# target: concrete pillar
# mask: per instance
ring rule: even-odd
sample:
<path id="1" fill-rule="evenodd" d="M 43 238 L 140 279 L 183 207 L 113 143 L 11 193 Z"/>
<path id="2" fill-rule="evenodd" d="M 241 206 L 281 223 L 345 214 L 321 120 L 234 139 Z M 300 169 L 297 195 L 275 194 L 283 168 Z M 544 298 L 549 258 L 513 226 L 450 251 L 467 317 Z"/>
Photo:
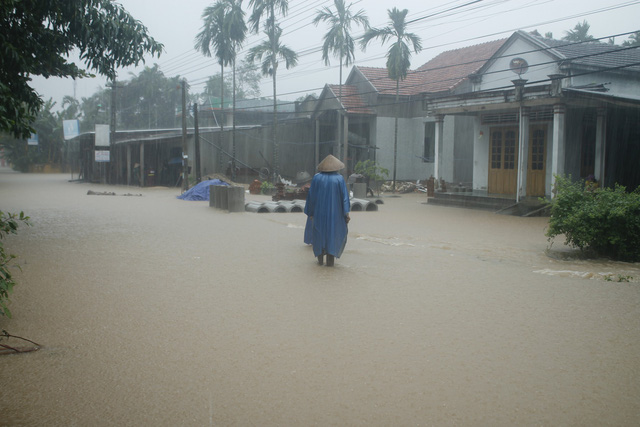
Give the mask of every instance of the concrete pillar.
<path id="1" fill-rule="evenodd" d="M 349 117 L 345 113 L 343 120 L 343 161 L 346 166 L 343 174 L 348 175 L 349 171 L 348 170 L 349 165 L 348 164 L 348 137 L 349 121 Z"/>
<path id="2" fill-rule="evenodd" d="M 126 182 L 128 186 L 131 185 L 131 167 L 132 169 L 131 161 L 131 145 L 127 143 L 126 148 Z"/>
<path id="3" fill-rule="evenodd" d="M 215 208 L 216 206 L 216 189 L 217 185 L 210 185 L 209 188 L 209 207 L 211 208 Z"/>
<path id="4" fill-rule="evenodd" d="M 219 185 L 215 186 L 214 186 L 215 207 L 219 209 L 226 210 L 228 209 L 228 196 L 227 192 L 228 186 Z"/>
<path id="5" fill-rule="evenodd" d="M 435 115 L 435 130 L 434 161 L 434 177 L 438 180 L 440 176 L 440 172 L 439 167 L 441 160 L 441 156 L 443 144 L 444 130 L 444 115 Z"/>
<path id="6" fill-rule="evenodd" d="M 315 170 L 315 166 L 316 166 L 320 163 L 320 159 L 319 158 L 320 154 L 319 149 L 320 145 L 319 141 L 320 137 L 320 122 L 317 118 L 315 121 L 315 155 L 314 172 Z"/>
<path id="7" fill-rule="evenodd" d="M 144 143 L 140 143 L 140 165 L 139 184 L 142 188 L 145 184 L 145 174 L 144 153 Z"/>
<path id="8" fill-rule="evenodd" d="M 553 108 L 554 116 L 553 120 L 552 153 L 552 163 L 553 185 L 555 185 L 555 175 L 563 176 L 565 167 L 565 136 L 566 108 L 564 104 L 555 104 Z"/>
<path id="9" fill-rule="evenodd" d="M 528 167 L 529 145 L 530 121 L 530 107 L 521 107 L 520 110 L 519 137 L 519 148 L 518 171 L 518 176 L 517 201 L 519 201 L 526 196 L 527 180 Z"/>
<path id="10" fill-rule="evenodd" d="M 366 183 L 354 183 L 353 186 L 353 198 L 360 199 L 364 199 L 365 197 L 366 199 L 367 189 Z"/>
<path id="11" fill-rule="evenodd" d="M 227 187 L 227 208 L 229 212 L 245 212 L 245 191 L 244 187 L 238 186 L 233 186 L 231 187 Z"/>
<path id="12" fill-rule="evenodd" d="M 601 187 L 604 185 L 605 173 L 606 147 L 606 109 L 600 106 L 597 110 L 596 137 L 595 146 L 595 156 L 594 173 L 595 179 L 599 182 Z"/>

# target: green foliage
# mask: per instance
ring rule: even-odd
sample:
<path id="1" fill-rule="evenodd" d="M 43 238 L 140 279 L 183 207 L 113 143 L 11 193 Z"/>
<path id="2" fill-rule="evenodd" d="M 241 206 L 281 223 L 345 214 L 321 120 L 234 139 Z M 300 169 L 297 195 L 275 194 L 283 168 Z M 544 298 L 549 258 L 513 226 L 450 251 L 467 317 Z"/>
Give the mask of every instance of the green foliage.
<path id="1" fill-rule="evenodd" d="M 18 215 L 0 211 L 0 315 L 11 317 L 11 312 L 7 306 L 10 301 L 9 297 L 12 292 L 15 285 L 16 284 L 11 273 L 12 262 L 16 257 L 15 255 L 6 253 L 2 240 L 9 234 L 16 234 L 20 222 L 29 225 L 29 217 L 22 212 Z"/>
<path id="2" fill-rule="evenodd" d="M 597 187 L 580 181 L 572 182 L 570 178 L 556 177 L 556 187 L 557 195 L 551 202 L 551 217 L 546 235 L 552 240 L 555 236 L 564 235 L 566 239 L 565 244 L 584 250 L 591 251 L 597 255 L 624 261 L 640 261 L 640 190 L 629 192 L 622 186 L 616 185 L 614 189 Z"/>
<path id="3" fill-rule="evenodd" d="M 581 23 L 577 23 L 573 29 L 565 32 L 566 34 L 562 39 L 566 41 L 574 42 L 578 42 L 593 41 L 594 37 L 588 33 L 590 28 L 590 26 L 586 20 Z"/>
<path id="4" fill-rule="evenodd" d="M 370 179 L 377 181 L 387 179 L 389 174 L 389 170 L 380 166 L 374 161 L 369 159 L 370 160 L 360 161 L 356 164 L 354 169 L 355 173 L 360 174 Z"/>
<path id="5" fill-rule="evenodd" d="M 640 46 L 640 31 L 637 31 L 630 35 L 628 40 L 624 41 L 621 46 L 630 47 Z"/>
<path id="6" fill-rule="evenodd" d="M 379 195 L 379 187 L 378 183 L 388 178 L 389 174 L 389 170 L 380 166 L 372 160 L 369 159 L 364 161 L 360 161 L 355 165 L 354 170 L 355 173 L 362 175 L 369 179 L 369 181 L 373 180 L 376 184 L 376 190 Z"/>
<path id="7" fill-rule="evenodd" d="M 49 163 L 61 164 L 63 157 L 64 144 L 62 124 L 63 119 L 77 119 L 79 104 L 73 98 L 65 97 L 63 101 L 64 109 L 60 112 L 54 112 L 55 104 L 51 99 L 43 103 L 32 125 L 34 131 L 38 136 L 38 145 L 28 146 L 24 139 L 18 139 L 8 136 L 0 138 L 0 146 L 5 147 L 5 155 L 15 171 L 28 172 L 31 165 Z"/>
<path id="8" fill-rule="evenodd" d="M 420 37 L 416 34 L 408 32 L 408 23 L 406 18 L 408 13 L 407 9 L 400 10 L 395 7 L 388 10 L 389 21 L 387 27 L 377 28 L 369 28 L 360 41 L 362 49 L 365 49 L 370 42 L 375 39 L 379 39 L 383 45 L 388 41 L 392 42 L 386 55 L 387 59 L 386 65 L 389 78 L 398 81 L 406 79 L 410 64 L 411 53 L 412 49 L 417 55 L 422 49 L 422 43 Z"/>
<path id="9" fill-rule="evenodd" d="M 272 189 L 275 188 L 273 184 L 268 181 L 264 181 L 261 185 L 261 193 L 264 194 L 271 194 Z"/>
<path id="10" fill-rule="evenodd" d="M 77 50 L 80 58 L 90 70 L 114 79 L 117 68 L 140 64 L 146 53 L 159 56 L 164 46 L 148 36 L 146 27 L 130 15 L 120 4 L 107 0 L 54 0 L 45 2 L 37 0 L 3 0 L 0 5 L 0 130 L 8 133 L 19 139 L 28 137 L 32 131 L 31 126 L 43 102 L 39 95 L 29 84 L 32 76 L 81 78 L 92 75 L 76 65 L 68 58 L 72 51 Z"/>

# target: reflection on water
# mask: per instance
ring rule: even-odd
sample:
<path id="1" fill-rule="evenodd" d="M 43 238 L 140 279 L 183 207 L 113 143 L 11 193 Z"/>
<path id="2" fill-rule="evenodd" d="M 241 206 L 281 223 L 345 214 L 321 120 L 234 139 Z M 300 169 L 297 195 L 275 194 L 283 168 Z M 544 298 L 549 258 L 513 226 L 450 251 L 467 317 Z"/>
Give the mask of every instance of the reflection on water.
<path id="1" fill-rule="evenodd" d="M 0 358 L 2 424 L 11 425 L 568 425 L 637 425 L 640 420 L 640 270 L 636 264 L 553 258 L 546 255 L 545 218 L 519 218 L 424 205 L 422 194 L 387 199 L 378 212 L 353 213 L 347 247 L 333 269 L 316 265 L 311 249 L 302 243 L 304 214 L 229 214 L 209 208 L 207 203 L 176 200 L 176 189 L 134 189 L 143 197 L 87 196 L 88 189 L 126 194 L 130 189 L 67 182 L 68 177 L 5 173 L 0 173 L 1 210 L 26 211 L 34 225 L 7 240 L 7 249 L 19 255 L 22 268 L 12 302 L 13 319 L 0 319 L 0 328 L 41 343 L 44 348 L 34 353 Z M 600 274 L 633 276 L 632 282 L 608 283 Z"/>

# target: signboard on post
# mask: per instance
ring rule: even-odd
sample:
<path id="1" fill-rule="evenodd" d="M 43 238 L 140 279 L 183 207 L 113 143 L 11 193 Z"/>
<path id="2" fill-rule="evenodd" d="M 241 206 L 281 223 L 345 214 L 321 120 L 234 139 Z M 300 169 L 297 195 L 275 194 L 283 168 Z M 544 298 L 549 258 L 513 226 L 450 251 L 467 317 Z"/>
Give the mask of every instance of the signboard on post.
<path id="1" fill-rule="evenodd" d="M 108 150 L 95 150 L 95 162 L 110 162 L 110 151 Z"/>
<path id="2" fill-rule="evenodd" d="M 27 145 L 32 146 L 36 146 L 39 144 L 38 135 L 35 133 L 31 133 L 31 135 L 27 140 Z"/>
<path id="3" fill-rule="evenodd" d="M 79 135 L 79 120 L 75 119 L 71 120 L 63 120 L 63 129 L 64 139 L 67 140 L 71 139 Z"/>
<path id="4" fill-rule="evenodd" d="M 106 146 L 110 146 L 110 126 L 102 124 L 95 124 L 95 146 L 103 147 Z"/>

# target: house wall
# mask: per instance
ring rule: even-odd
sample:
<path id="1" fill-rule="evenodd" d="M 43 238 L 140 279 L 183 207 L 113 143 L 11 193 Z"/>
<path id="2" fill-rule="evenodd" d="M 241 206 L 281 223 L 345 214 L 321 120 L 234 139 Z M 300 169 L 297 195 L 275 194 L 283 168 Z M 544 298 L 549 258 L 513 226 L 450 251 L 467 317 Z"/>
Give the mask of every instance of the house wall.
<path id="1" fill-rule="evenodd" d="M 638 85 L 640 85 L 640 77 L 636 76 L 631 76 L 627 74 L 623 74 L 607 72 L 602 72 L 598 73 L 590 73 L 571 77 L 571 85 L 577 87 L 592 84 L 596 84 L 605 83 L 605 87 L 608 95 L 626 97 L 630 94 L 634 93 L 638 93 Z M 574 73 L 579 73 L 584 72 L 579 70 L 575 70 Z"/>
<path id="2" fill-rule="evenodd" d="M 454 132 L 452 148 L 452 152 L 445 151 L 444 156 L 451 155 L 453 160 L 453 175 L 450 182 L 461 183 L 471 183 L 473 179 L 473 162 L 474 156 L 473 141 L 475 137 L 475 118 L 472 116 L 445 116 L 445 129 L 453 128 Z M 445 131 L 445 138 L 447 135 L 446 129 Z"/>
<path id="3" fill-rule="evenodd" d="M 548 75 L 558 73 L 559 69 L 551 56 L 547 53 L 543 51 L 537 51 L 534 46 L 522 39 L 515 39 L 513 43 L 505 49 L 504 53 L 491 64 L 482 76 L 482 80 L 479 86 L 479 90 L 488 90 L 506 87 L 510 89 L 513 85 L 510 81 L 518 78 L 517 74 L 510 70 L 509 63 L 514 58 L 522 58 L 526 60 L 529 65 L 528 70 L 521 75 L 521 79 L 528 79 L 528 86 L 537 81 L 542 81 L 537 84 L 548 84 Z"/>
<path id="4" fill-rule="evenodd" d="M 426 163 L 421 160 L 424 149 L 424 120 L 420 118 L 400 118 L 398 122 L 398 138 L 397 161 L 396 179 L 412 181 L 426 179 L 433 174 L 433 163 Z M 375 126 L 376 144 L 379 148 L 376 152 L 376 158 L 380 166 L 389 169 L 391 180 L 393 176 L 394 144 L 394 118 L 388 117 L 377 117 Z"/>

